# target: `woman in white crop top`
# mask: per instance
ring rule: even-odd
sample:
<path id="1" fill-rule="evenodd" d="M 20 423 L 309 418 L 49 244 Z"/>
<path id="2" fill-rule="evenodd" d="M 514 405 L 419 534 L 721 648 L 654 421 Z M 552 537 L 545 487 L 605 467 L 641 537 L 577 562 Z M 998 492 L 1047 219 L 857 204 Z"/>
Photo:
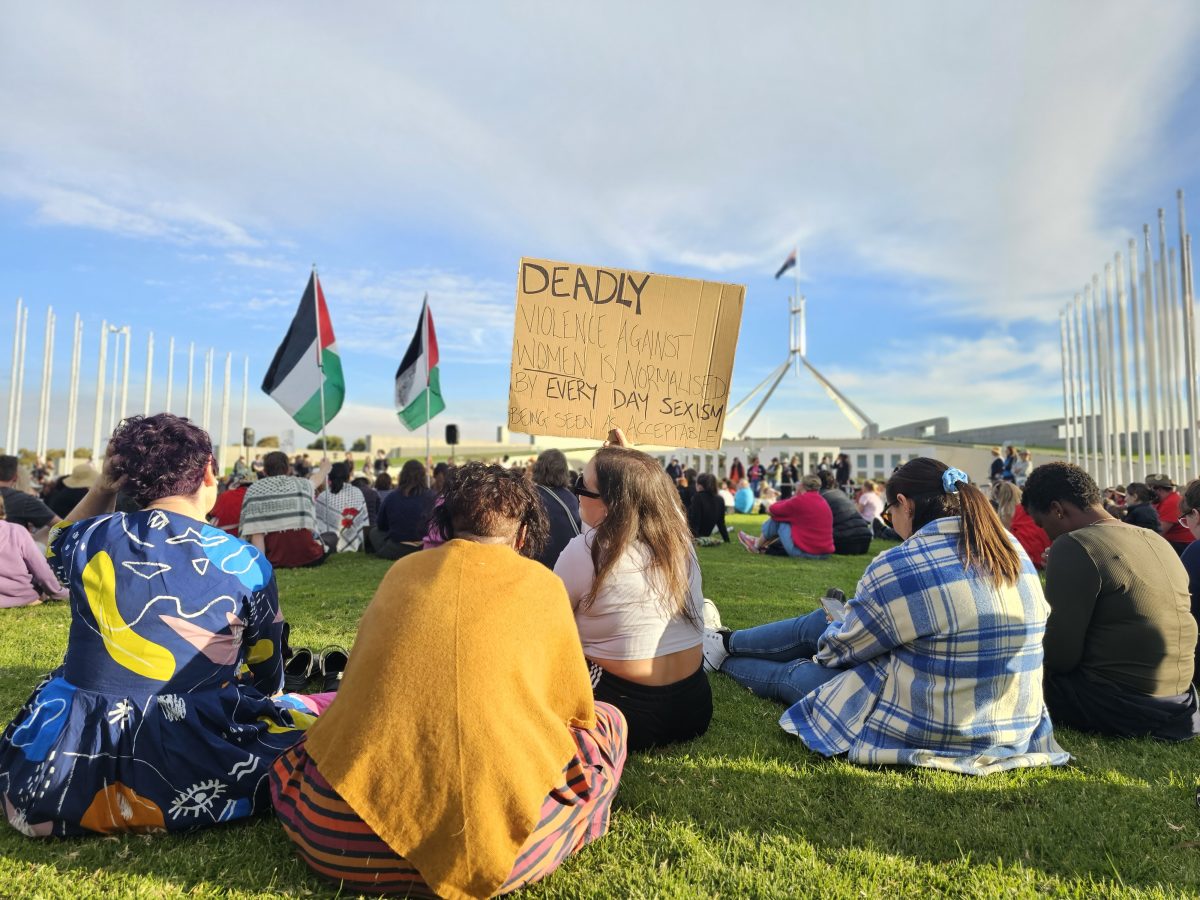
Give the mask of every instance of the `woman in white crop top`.
<path id="1" fill-rule="evenodd" d="M 700 571 L 675 487 L 656 459 L 624 446 L 607 446 L 596 453 L 575 485 L 585 529 L 562 550 L 554 569 L 566 585 L 585 653 L 592 667 L 595 698 L 621 708 L 628 722 L 630 749 L 639 749 L 691 739 L 705 733 L 712 715 L 711 690 L 702 666 L 703 600 Z"/>

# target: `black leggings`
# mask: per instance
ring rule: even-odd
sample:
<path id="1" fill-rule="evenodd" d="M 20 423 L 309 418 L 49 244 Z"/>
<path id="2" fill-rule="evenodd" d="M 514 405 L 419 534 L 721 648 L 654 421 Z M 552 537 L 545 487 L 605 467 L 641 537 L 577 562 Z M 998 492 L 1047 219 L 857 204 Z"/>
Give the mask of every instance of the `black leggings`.
<path id="1" fill-rule="evenodd" d="M 602 670 L 594 689 L 595 700 L 613 704 L 625 715 L 628 726 L 628 748 L 633 751 L 694 739 L 705 733 L 712 718 L 712 696 L 709 681 L 701 665 L 693 675 L 671 685 L 651 686 L 634 683 Z"/>

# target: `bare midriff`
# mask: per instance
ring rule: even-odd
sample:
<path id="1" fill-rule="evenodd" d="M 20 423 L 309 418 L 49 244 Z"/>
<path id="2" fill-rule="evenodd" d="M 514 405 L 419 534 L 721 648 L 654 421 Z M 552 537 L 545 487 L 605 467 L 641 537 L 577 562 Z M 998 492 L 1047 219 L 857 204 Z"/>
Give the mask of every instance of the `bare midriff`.
<path id="1" fill-rule="evenodd" d="M 702 648 L 697 646 L 654 658 L 630 660 L 611 660 L 593 657 L 588 658 L 614 676 L 639 684 L 650 686 L 663 686 L 673 684 L 693 675 L 702 663 Z"/>

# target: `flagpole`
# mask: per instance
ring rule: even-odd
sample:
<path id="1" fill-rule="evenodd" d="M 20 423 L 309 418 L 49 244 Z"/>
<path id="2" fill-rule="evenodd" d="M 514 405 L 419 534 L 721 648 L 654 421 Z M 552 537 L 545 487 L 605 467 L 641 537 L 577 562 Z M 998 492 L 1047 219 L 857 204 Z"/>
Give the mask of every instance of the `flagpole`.
<path id="1" fill-rule="evenodd" d="M 426 386 L 425 397 L 426 413 L 425 426 L 426 448 L 426 463 L 428 471 L 433 469 L 430 446 L 430 367 L 428 337 L 428 323 L 429 315 L 427 305 L 428 296 L 426 292 L 423 302 L 421 328 L 422 340 L 422 349 L 426 371 Z"/>
<path id="2" fill-rule="evenodd" d="M 312 276 L 314 291 L 314 312 L 316 324 L 316 333 L 317 363 L 320 376 L 319 394 L 322 425 L 321 429 L 323 458 L 328 458 L 329 454 L 324 391 L 325 383 L 323 368 L 319 309 L 320 305 L 320 299 L 319 278 L 315 261 L 312 268 Z"/>

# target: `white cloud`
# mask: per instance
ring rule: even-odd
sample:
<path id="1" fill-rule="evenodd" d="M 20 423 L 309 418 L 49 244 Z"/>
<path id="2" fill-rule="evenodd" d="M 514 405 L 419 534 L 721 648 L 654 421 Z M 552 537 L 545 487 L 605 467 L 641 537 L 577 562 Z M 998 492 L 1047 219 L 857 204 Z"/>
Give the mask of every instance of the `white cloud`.
<path id="1" fill-rule="evenodd" d="M 741 278 L 769 276 L 796 242 L 814 299 L 837 277 L 861 276 L 880 283 L 879 306 L 900 302 L 927 325 L 924 347 L 899 376 L 889 369 L 910 352 L 904 344 L 823 369 L 884 425 L 946 412 L 955 425 L 1055 413 L 1057 348 L 1045 336 L 1059 306 L 1124 243 L 1130 207 L 1150 213 L 1191 170 L 1169 171 L 1158 160 L 1194 166 L 1193 158 L 1170 153 L 1166 122 L 1192 74 L 1200 6 L 1178 0 L 1129 9 L 1074 0 L 1053 4 L 858 3 L 737 6 L 707 1 L 679 10 L 627 2 L 594 8 L 533 3 L 493 5 L 291 4 L 286 16 L 256 5 L 24 4 L 7 11 L 0 53 L 0 193 L 30 205 L 36 220 L 182 246 L 187 261 L 210 263 L 222 290 L 212 303 L 265 336 L 299 299 L 300 285 L 283 292 L 275 274 L 306 269 L 308 248 L 366 233 L 381 247 L 396 235 L 430 237 L 399 262 L 372 249 L 323 278 L 342 346 L 396 358 L 411 337 L 422 294 L 428 289 L 445 356 L 480 369 L 479 403 L 502 397 L 512 324 L 512 278 L 493 263 L 528 253 L 660 270 L 695 269 Z M 760 380 L 758 345 L 778 338 L 765 319 L 745 322 L 736 385 L 743 390 Z M 808 410 L 833 409 L 824 394 L 797 381 L 780 395 Z M 952 337 L 938 318 L 963 317 L 993 331 L 975 340 Z M 1037 318 L 1023 340 L 1006 336 L 1005 322 Z M 808 434 L 822 416 L 779 411 Z M 833 410 L 823 430 L 845 433 Z"/>
<path id="2" fill-rule="evenodd" d="M 1085 3 L 809 5 L 787 9 L 709 5 L 692 15 L 626 4 L 593 11 L 531 4 L 472 9 L 466 22 L 443 10 L 372 4 L 344 9 L 296 5 L 285 19 L 239 5 L 200 9 L 27 5 L 9 14 L 8 33 L 39 36 L 8 45 L 0 63 L 1 149 L 17 176 L 43 173 L 49 187 L 32 191 L 43 219 L 137 235 L 182 236 L 245 247 L 253 234 L 319 227 L 331 209 L 343 216 L 425 217 L 431 225 L 489 232 L 492 243 L 511 240 L 618 263 L 692 266 L 721 271 L 772 264 L 796 236 L 829 268 L 841 265 L 921 278 L 955 292 L 961 310 L 987 310 L 996 317 L 1047 316 L 1047 299 L 1071 291 L 1115 249 L 1122 233 L 1103 217 L 1106 192 L 1157 190 L 1159 174 L 1148 167 L 1197 33 L 1199 8 L 1179 2 L 1129 10 Z"/>

